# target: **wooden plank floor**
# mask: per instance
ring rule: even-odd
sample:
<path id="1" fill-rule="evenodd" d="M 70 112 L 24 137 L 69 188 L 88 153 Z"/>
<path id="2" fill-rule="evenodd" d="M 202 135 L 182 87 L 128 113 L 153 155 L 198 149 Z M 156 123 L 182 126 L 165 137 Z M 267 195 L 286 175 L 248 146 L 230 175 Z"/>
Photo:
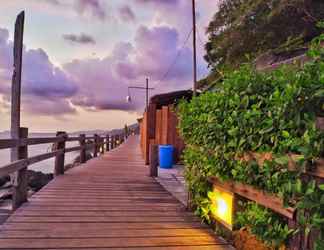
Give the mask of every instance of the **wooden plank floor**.
<path id="1" fill-rule="evenodd" d="M 193 215 L 185 211 L 184 207 L 158 184 L 155 180 L 147 176 L 148 170 L 141 157 L 137 135 L 129 138 L 127 142 L 114 150 L 69 171 L 63 176 L 58 177 L 31 198 L 29 202 L 15 212 L 0 229 L 0 249 L 136 249 L 199 250 L 219 250 L 231 249 L 224 241 L 218 238 Z"/>

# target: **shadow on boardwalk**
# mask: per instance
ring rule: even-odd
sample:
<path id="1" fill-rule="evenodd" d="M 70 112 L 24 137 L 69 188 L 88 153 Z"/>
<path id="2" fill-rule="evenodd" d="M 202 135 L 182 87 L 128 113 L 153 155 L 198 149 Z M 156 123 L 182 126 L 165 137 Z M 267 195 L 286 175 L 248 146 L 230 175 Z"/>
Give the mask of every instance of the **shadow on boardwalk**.
<path id="1" fill-rule="evenodd" d="M 63 176 L 59 176 L 31 198 L 29 202 L 17 210 L 0 229 L 0 249 L 150 249 L 209 250 L 232 249 L 224 241 L 218 238 L 195 217 L 190 213 L 186 212 L 184 206 L 162 188 L 156 181 L 148 176 L 148 170 L 145 166 L 140 153 L 138 137 L 133 135 L 126 143 L 101 157 L 91 160 L 77 168 L 72 169 Z"/>

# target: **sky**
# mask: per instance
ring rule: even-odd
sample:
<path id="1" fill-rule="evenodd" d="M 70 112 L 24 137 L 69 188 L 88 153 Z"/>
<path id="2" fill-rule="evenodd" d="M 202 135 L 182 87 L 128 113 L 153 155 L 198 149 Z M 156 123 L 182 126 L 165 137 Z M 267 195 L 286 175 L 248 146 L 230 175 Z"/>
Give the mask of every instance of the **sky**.
<path id="1" fill-rule="evenodd" d="M 184 89 L 190 89 L 192 85 L 192 23 L 191 0 L 0 0 L 0 131 L 10 129 L 10 94 L 13 60 L 12 56 L 14 27 L 15 20 L 20 11 L 25 10 L 25 24 L 23 56 L 21 125 L 28 128 L 33 132 L 75 131 L 82 130 L 121 128 L 125 124 L 135 123 L 137 118 L 142 117 L 145 101 L 145 91 L 131 90 L 132 103 L 127 103 L 126 99 L 128 86 L 145 86 L 145 78 L 149 77 L 150 87 L 156 88 L 149 95 Z M 205 31 L 211 18 L 217 10 L 218 0 L 197 0 L 198 60 L 198 74 L 200 78 L 208 74 L 209 69 L 203 58 L 204 52 L 203 45 L 207 39 Z"/>

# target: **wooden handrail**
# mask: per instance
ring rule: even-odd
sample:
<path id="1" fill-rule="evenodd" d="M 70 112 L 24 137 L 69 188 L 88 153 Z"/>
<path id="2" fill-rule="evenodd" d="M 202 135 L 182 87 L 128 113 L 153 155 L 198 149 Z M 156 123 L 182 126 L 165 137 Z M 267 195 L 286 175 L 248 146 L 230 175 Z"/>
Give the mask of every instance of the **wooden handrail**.
<path id="1" fill-rule="evenodd" d="M 57 143 L 62 141 L 63 140 L 62 138 L 54 137 L 34 137 L 36 138 L 31 137 L 33 138 L 17 139 L 0 139 L 0 149 L 7 149 L 14 148 L 20 146 L 26 146 L 44 144 Z M 80 141 L 80 137 L 69 137 L 64 141 L 69 142 Z M 96 137 L 92 136 L 87 136 L 89 137 L 85 137 L 85 140 L 92 140 Z"/>
<path id="2" fill-rule="evenodd" d="M 72 147 L 56 150 L 52 152 L 42 154 L 26 158 L 21 160 L 15 161 L 0 167 L 0 177 L 8 175 L 21 170 L 33 164 L 55 157 L 62 154 L 78 151 L 84 151 L 88 150 L 97 149 L 97 154 L 104 152 L 104 146 L 106 145 L 106 152 L 107 151 L 118 146 L 115 142 L 114 144 L 111 139 L 114 138 L 120 137 L 123 135 L 115 135 L 114 137 L 107 135 L 103 137 L 98 135 L 94 136 L 87 136 L 81 137 L 82 135 L 78 137 L 69 137 L 65 138 L 55 137 L 38 137 L 32 138 L 10 139 L 0 139 L 0 149 L 8 149 L 12 148 L 25 146 L 45 144 L 54 143 L 58 143 L 63 141 L 68 142 L 79 141 L 84 140 L 84 144 L 79 146 Z M 94 140 L 97 136 L 97 142 L 85 143 L 89 140 Z M 99 153 L 98 149 L 100 146 L 102 149 Z M 86 160 L 84 157 L 84 160 L 83 164 Z M 107 146 L 110 145 L 110 148 Z"/>
<path id="3" fill-rule="evenodd" d="M 18 149 L 19 154 L 18 156 L 18 160 L 10 163 L 0 168 L 0 177 L 10 175 L 8 174 L 15 176 L 13 187 L 14 190 L 13 195 L 13 208 L 14 210 L 20 207 L 23 203 L 27 201 L 27 170 L 28 166 L 51 158 L 55 157 L 54 172 L 55 176 L 64 174 L 65 168 L 65 153 L 80 151 L 80 164 L 87 162 L 86 151 L 89 150 L 93 150 L 93 156 L 95 157 L 118 146 L 123 142 L 124 134 L 111 136 L 107 135 L 103 136 L 97 135 L 87 137 L 83 134 L 77 137 L 70 137 L 64 132 L 57 132 L 57 136 L 55 137 L 28 138 L 28 128 L 20 128 L 20 136 L 16 139 L 0 139 L 0 149 Z M 28 146 L 33 145 L 47 144 L 50 143 L 54 143 L 53 151 L 51 152 L 34 156 L 28 158 Z M 72 147 L 66 148 L 66 142 L 73 142 L 78 141 L 80 145 Z M 116 138 L 121 138 L 117 144 L 116 142 Z"/>
<path id="4" fill-rule="evenodd" d="M 13 148 L 17 146 L 17 140 L 13 139 L 0 139 L 0 149 L 4 149 Z"/>

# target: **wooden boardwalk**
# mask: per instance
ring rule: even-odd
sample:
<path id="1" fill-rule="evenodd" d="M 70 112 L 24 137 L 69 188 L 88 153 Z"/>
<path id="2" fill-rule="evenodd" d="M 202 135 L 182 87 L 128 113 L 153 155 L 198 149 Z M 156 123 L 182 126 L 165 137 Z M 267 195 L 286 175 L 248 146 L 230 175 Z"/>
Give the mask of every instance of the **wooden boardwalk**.
<path id="1" fill-rule="evenodd" d="M 183 206 L 167 192 L 153 179 L 148 176 L 148 170 L 145 166 L 141 156 L 137 136 L 129 137 L 127 142 L 114 150 L 105 154 L 69 171 L 64 175 L 56 178 L 30 199 L 28 203 L 19 208 L 0 228 L 0 249 L 147 249 L 190 250 L 194 249 L 209 250 L 231 249 L 225 242 L 218 238 L 195 217 L 190 213 L 186 212 Z"/>

